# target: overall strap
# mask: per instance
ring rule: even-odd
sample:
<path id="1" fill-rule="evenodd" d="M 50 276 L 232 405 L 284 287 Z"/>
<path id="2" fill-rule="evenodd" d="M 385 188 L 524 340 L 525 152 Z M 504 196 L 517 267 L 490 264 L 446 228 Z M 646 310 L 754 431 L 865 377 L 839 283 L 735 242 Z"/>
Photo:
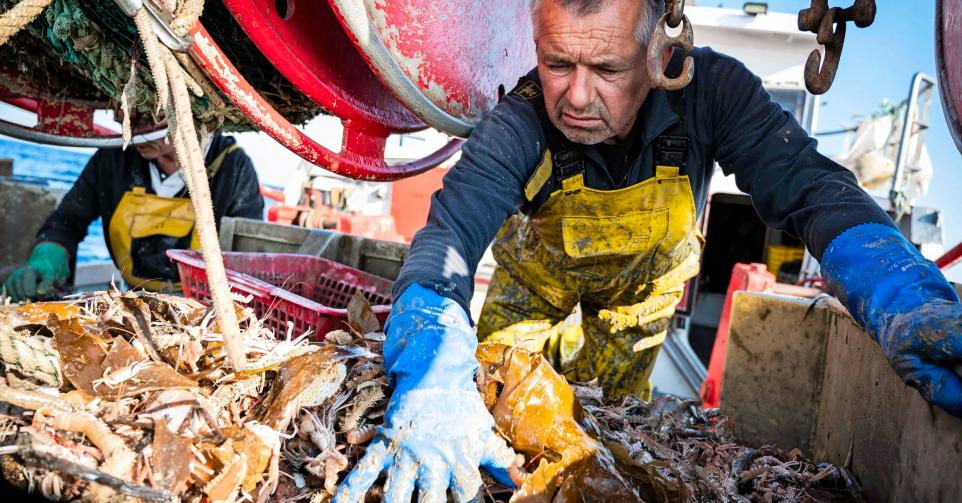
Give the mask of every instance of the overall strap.
<path id="1" fill-rule="evenodd" d="M 545 132 L 547 147 L 544 157 L 525 187 L 525 195 L 529 202 L 535 198 L 553 174 L 558 179 L 558 187 L 562 187 L 562 181 L 580 174 L 584 173 L 584 154 L 581 146 L 569 140 L 553 125 L 548 117 L 544 102 L 544 98 L 539 84 L 528 75 L 519 79 L 519 84 L 508 94 L 516 96 L 532 104 L 537 113 L 542 130 Z"/>
<path id="2" fill-rule="evenodd" d="M 212 179 L 217 173 L 221 167 L 227 155 L 237 150 L 242 150 L 240 146 L 236 143 L 227 147 L 220 152 L 206 168 L 208 177 L 208 179 Z"/>
<path id="3" fill-rule="evenodd" d="M 668 128 L 660 135 L 654 139 L 652 144 L 653 154 L 654 172 L 659 173 L 659 167 L 673 167 L 680 171 L 687 166 L 689 143 L 687 124 L 686 87 L 676 91 L 666 91 L 666 97 L 670 108 L 678 116 L 680 120 Z M 674 75 L 680 72 L 685 55 L 683 51 L 676 50 L 666 70 L 666 74 Z"/>

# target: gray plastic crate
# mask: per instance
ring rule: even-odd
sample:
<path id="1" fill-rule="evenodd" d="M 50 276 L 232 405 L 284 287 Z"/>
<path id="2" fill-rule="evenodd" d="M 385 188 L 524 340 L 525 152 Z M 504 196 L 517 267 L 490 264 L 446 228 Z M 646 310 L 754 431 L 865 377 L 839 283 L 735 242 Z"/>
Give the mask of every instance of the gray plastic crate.
<path id="1" fill-rule="evenodd" d="M 284 253 L 296 253 L 317 256 L 338 262 L 393 281 L 397 278 L 402 264 L 409 251 L 409 245 L 405 243 L 391 242 L 350 235 L 328 230 L 311 229 L 281 225 L 249 219 L 227 217 L 222 220 L 220 232 L 220 244 L 225 251 Z"/>

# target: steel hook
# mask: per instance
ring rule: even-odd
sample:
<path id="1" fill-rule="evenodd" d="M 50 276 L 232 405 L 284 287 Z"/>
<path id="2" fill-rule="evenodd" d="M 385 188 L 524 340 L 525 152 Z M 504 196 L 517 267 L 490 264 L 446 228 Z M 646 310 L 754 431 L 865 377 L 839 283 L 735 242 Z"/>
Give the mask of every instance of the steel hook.
<path id="1" fill-rule="evenodd" d="M 822 94 L 830 88 L 835 77 L 843 48 L 847 22 L 852 21 L 858 28 L 865 28 L 874 22 L 877 10 L 875 0 L 857 0 L 848 8 L 829 8 L 827 0 L 812 0 L 810 7 L 799 11 L 798 20 L 798 29 L 817 34 L 817 42 L 824 46 L 825 55 L 823 62 L 820 50 L 814 49 L 806 61 L 805 73 L 806 86 L 812 94 Z"/>
<path id="2" fill-rule="evenodd" d="M 693 49 L 693 33 L 690 22 L 686 16 L 682 15 L 683 26 L 681 32 L 677 37 L 672 37 L 667 34 L 665 27 L 669 14 L 665 14 L 658 22 L 648 46 L 647 60 L 649 77 L 654 85 L 670 91 L 682 89 L 691 82 L 694 72 L 694 62 L 692 56 L 686 56 L 681 73 L 678 77 L 670 78 L 665 75 L 663 65 L 663 57 L 665 50 L 671 47 L 679 47 L 687 52 Z"/>
<path id="3" fill-rule="evenodd" d="M 836 7 L 831 9 L 822 18 L 818 31 L 817 42 L 824 46 L 825 55 L 823 60 L 821 53 L 818 49 L 814 49 L 809 55 L 805 68 L 805 80 L 807 89 L 813 94 L 817 95 L 824 94 L 831 86 L 836 75 L 844 43 L 846 28 L 846 22 L 839 20 L 836 26 L 836 20 L 842 9 Z"/>
<path id="4" fill-rule="evenodd" d="M 843 12 L 845 20 L 852 20 L 858 28 L 865 28 L 873 24 L 877 11 L 875 0 L 856 0 L 854 4 Z"/>

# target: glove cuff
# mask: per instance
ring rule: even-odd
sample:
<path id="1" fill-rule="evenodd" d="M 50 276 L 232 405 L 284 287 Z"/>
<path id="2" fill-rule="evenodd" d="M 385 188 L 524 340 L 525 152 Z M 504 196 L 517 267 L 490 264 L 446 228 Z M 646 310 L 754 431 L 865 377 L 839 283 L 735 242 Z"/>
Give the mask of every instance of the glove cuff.
<path id="1" fill-rule="evenodd" d="M 896 229 L 888 225 L 869 223 L 848 229 L 833 240 L 826 249 L 821 262 L 823 277 L 859 324 L 870 329 L 876 335 L 881 331 L 884 323 L 894 315 L 909 312 L 937 299 L 959 302 L 959 297 L 934 263 L 927 259 Z"/>
<path id="2" fill-rule="evenodd" d="M 475 355 L 478 341 L 465 310 L 456 302 L 416 283 L 409 286 L 396 300 L 385 325 L 386 337 L 384 348 L 385 367 L 398 392 L 404 392 L 414 389 L 427 389 L 472 391 L 476 389 L 474 379 L 479 365 Z"/>

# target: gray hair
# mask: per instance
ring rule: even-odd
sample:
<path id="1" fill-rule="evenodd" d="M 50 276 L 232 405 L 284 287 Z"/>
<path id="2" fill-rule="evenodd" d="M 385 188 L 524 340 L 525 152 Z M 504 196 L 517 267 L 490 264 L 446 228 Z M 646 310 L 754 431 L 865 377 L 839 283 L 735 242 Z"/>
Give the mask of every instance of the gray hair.
<path id="1" fill-rule="evenodd" d="M 664 0 L 636 0 L 647 4 L 647 9 L 642 9 L 635 29 L 635 37 L 642 45 L 646 46 L 657 23 L 664 13 Z M 552 0 L 559 2 L 564 8 L 578 16 L 587 16 L 598 12 L 604 7 L 610 4 L 614 0 Z M 531 0 L 530 12 L 534 29 L 537 30 L 537 22 L 543 0 Z"/>

